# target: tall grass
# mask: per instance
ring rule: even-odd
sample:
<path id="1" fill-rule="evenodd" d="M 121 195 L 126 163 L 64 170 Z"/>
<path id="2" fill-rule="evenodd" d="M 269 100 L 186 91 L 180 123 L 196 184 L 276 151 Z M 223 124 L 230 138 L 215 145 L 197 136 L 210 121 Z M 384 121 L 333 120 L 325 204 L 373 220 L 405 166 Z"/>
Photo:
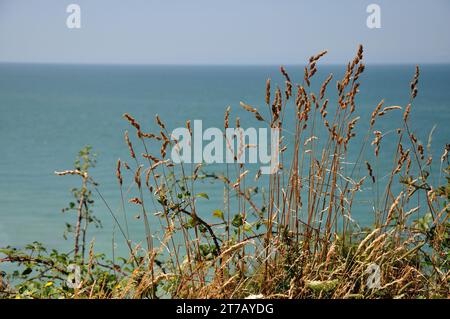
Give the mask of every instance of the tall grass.
<path id="1" fill-rule="evenodd" d="M 254 178 L 268 190 L 263 196 L 256 197 L 249 186 L 249 170 L 244 163 L 226 164 L 226 174 L 206 174 L 201 164 L 174 164 L 167 154 L 178 145 L 161 118 L 155 117 L 160 132 L 147 133 L 130 114 L 123 115 L 136 133 L 135 138 L 125 131 L 125 140 L 129 150 L 130 161 L 118 160 L 116 174 L 121 196 L 121 217 L 106 204 L 129 248 L 130 256 L 122 266 L 112 262 L 113 277 L 108 277 L 113 285 L 100 285 L 98 278 L 88 277 L 75 292 L 69 289 L 66 296 L 113 298 L 244 298 L 249 296 L 271 298 L 428 298 L 449 296 L 449 184 L 433 186 L 429 180 L 433 158 L 429 148 L 419 143 L 410 126 L 409 114 L 414 111 L 414 100 L 418 94 L 419 70 L 417 66 L 411 84 L 410 100 L 403 106 L 385 106 L 383 101 L 375 105 L 359 150 L 348 153 L 356 134 L 359 119 L 356 99 L 360 84 L 359 79 L 364 70 L 363 49 L 360 45 L 355 57 L 347 66 L 344 76 L 336 81 L 331 73 L 315 93 L 312 86 L 319 62 L 326 51 L 309 58 L 300 83 L 293 82 L 285 67 L 279 69 L 285 80 L 283 87 L 272 88 L 271 80 L 267 79 L 264 110 L 241 102 L 244 110 L 250 112 L 260 124 L 287 132 L 290 128 L 283 127 L 287 118 L 295 118 L 293 142 L 289 144 L 282 134 L 278 140 L 281 160 L 279 172 L 261 180 L 259 171 Z M 214 213 L 214 219 L 203 214 L 197 206 L 197 198 L 208 196 L 197 191 L 198 184 L 209 178 L 224 185 L 224 210 L 220 206 Z M 364 186 L 379 190 L 367 212 L 373 215 L 373 227 L 357 228 L 352 217 L 355 197 Z M 382 154 L 383 134 L 376 125 L 392 112 L 403 112 L 402 121 L 395 130 L 397 144 L 395 154 Z M 145 234 L 144 247 L 131 244 L 127 221 L 126 202 L 138 205 Z M 375 166 L 366 155 L 368 150 L 377 158 L 387 156 L 392 159 L 392 166 L 388 171 L 375 173 Z M 438 162 L 448 181 L 448 144 Z M 155 225 L 149 222 L 148 214 L 158 216 L 162 237 L 156 236 Z M 332 105 L 326 96 L 336 82 L 337 104 Z M 137 196 L 130 198 L 124 188 L 124 180 L 130 180 Z M 231 115 L 229 107 L 224 114 L 224 129 L 230 127 Z M 158 154 L 149 154 L 150 142 L 161 146 Z M 87 172 L 80 174 L 84 184 L 92 182 Z M 75 238 L 75 255 L 79 254 L 79 234 Z M 95 259 L 91 251 L 87 269 L 91 269 Z M 370 283 L 379 273 L 381 279 L 375 287 Z M 378 181 L 379 174 L 387 176 L 387 184 Z M 138 142 L 145 152 L 139 155 L 135 150 Z M 239 145 L 237 152 L 244 152 L 250 145 Z M 236 127 L 241 127 L 240 118 L 235 118 Z M 84 198 L 79 198 L 79 207 L 83 208 Z M 83 252 L 79 263 L 86 265 Z M 191 123 L 187 120 L 186 126 L 191 133 Z M 319 136 L 322 131 L 327 132 L 325 138 Z M 349 158 L 357 159 L 349 166 Z M 9 261 L 17 261 L 10 255 Z"/>

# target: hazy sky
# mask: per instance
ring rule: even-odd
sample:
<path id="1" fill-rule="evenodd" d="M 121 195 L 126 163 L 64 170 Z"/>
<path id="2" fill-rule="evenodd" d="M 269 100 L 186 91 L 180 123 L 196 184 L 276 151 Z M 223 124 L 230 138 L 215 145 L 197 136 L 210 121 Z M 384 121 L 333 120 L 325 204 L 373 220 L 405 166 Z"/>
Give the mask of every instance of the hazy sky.
<path id="1" fill-rule="evenodd" d="M 221 0 L 14 0 L 0 0 L 0 62 L 116 63 L 175 64 L 294 64 L 303 63 L 307 57 L 326 48 L 331 52 L 322 62 L 341 63 L 352 57 L 359 42 L 365 45 L 367 63 L 450 63 L 450 0 L 338 0 Z M 69 29 L 66 25 L 66 8 L 71 2 L 81 6 L 81 29 Z M 366 9 L 371 2 L 381 6 L 381 29 L 369 29 L 366 25 L 367 14 Z"/>

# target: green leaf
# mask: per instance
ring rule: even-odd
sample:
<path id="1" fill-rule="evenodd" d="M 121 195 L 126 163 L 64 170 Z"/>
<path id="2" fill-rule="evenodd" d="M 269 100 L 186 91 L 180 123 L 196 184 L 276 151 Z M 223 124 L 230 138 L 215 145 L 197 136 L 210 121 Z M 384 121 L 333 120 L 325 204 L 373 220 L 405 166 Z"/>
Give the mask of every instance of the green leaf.
<path id="1" fill-rule="evenodd" d="M 234 227 L 238 228 L 243 225 L 243 219 L 242 215 L 238 214 L 237 214 L 233 217 L 232 224 Z"/>
<path id="2" fill-rule="evenodd" d="M 28 268 L 25 269 L 22 273 L 23 276 L 30 274 L 32 271 L 32 269 L 28 267 Z"/>
<path id="3" fill-rule="evenodd" d="M 247 222 L 245 222 L 244 225 L 243 229 L 245 230 L 243 231 L 250 232 L 251 232 L 252 226 L 253 225 Z"/>
<path id="4" fill-rule="evenodd" d="M 213 212 L 213 216 L 222 219 L 220 220 L 224 220 L 224 213 L 220 210 L 214 210 Z"/>
<path id="5" fill-rule="evenodd" d="M 197 225 L 197 221 L 193 218 L 189 218 L 185 226 L 189 229 L 190 228 L 192 228 L 196 226 Z"/>
<path id="6" fill-rule="evenodd" d="M 209 200 L 209 196 L 205 193 L 200 193 L 195 196 L 198 197 L 204 198 Z"/>

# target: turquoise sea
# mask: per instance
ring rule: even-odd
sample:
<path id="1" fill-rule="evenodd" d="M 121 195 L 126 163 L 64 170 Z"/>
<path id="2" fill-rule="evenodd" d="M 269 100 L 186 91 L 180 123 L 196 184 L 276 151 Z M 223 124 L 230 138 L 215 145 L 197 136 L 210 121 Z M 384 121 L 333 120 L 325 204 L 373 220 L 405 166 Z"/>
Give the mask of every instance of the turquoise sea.
<path id="1" fill-rule="evenodd" d="M 65 222 L 73 220 L 75 216 L 61 213 L 71 200 L 70 188 L 79 186 L 78 177 L 57 177 L 53 171 L 72 168 L 75 155 L 85 145 L 90 144 L 98 155 L 98 166 L 91 172 L 102 193 L 119 216 L 120 199 L 115 174 L 116 159 L 128 159 L 128 150 L 123 140 L 124 129 L 134 132 L 122 118 L 124 112 L 132 114 L 147 131 L 158 131 L 153 117 L 158 113 L 169 128 L 182 127 L 187 119 L 200 119 L 209 127 L 222 127 L 225 108 L 231 106 L 233 115 L 239 115 L 243 127 L 261 125 L 239 107 L 240 100 L 264 110 L 265 82 L 269 76 L 272 80 L 272 87 L 284 84 L 277 66 L 143 66 L 87 65 L 0 64 L 0 245 L 22 246 L 33 241 L 39 241 L 53 248 L 70 249 L 71 244 L 62 237 Z M 411 125 L 419 139 L 426 144 L 431 129 L 436 125 L 433 136 L 432 152 L 437 163 L 445 144 L 450 142 L 450 65 L 422 65 L 419 94 L 413 106 Z M 363 123 L 381 99 L 385 98 L 385 106 L 394 105 L 405 106 L 408 102 L 410 80 L 414 73 L 414 65 L 369 65 L 362 77 L 357 109 Z M 90 238 L 95 237 L 97 249 L 107 252 L 111 251 L 113 236 L 120 243 L 121 238 L 106 208 L 96 197 L 94 212 L 103 222 L 103 228 L 91 229 Z M 201 213 L 210 216 L 212 211 L 223 206 L 223 185 L 206 183 L 198 191 L 207 192 L 211 199 L 200 201 Z M 362 224 L 371 223 L 373 215 L 370 190 L 358 200 L 354 218 Z M 389 134 L 381 146 L 382 158 L 376 164 L 380 172 L 391 167 L 393 144 Z M 144 240 L 142 221 L 132 218 L 139 212 L 130 205 L 128 213 L 132 241 L 137 242 Z M 339 78 L 346 66 L 320 66 L 314 82 L 317 88 L 330 72 Z M 400 125 L 401 113 L 385 116 L 379 129 L 385 132 Z M 302 80 L 302 66 L 286 66 L 291 78 L 298 81 Z M 336 99 L 334 85 L 330 85 L 332 103 Z M 355 130 L 361 137 L 365 129 L 363 124 Z M 152 223 L 157 227 L 156 217 L 152 217 Z M 214 166 L 220 171 L 224 167 Z M 156 147 L 150 151 L 159 152 Z"/>

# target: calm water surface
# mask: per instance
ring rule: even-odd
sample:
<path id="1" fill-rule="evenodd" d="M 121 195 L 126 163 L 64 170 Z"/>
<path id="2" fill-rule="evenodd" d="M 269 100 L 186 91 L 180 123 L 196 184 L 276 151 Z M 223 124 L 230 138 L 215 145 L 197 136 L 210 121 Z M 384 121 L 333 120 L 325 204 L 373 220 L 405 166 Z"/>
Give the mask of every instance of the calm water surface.
<path id="1" fill-rule="evenodd" d="M 272 83 L 283 83 L 276 66 L 101 66 L 0 64 L 0 246 L 9 245 L 20 246 L 36 240 L 55 248 L 69 249 L 70 245 L 62 236 L 65 222 L 75 218 L 60 212 L 71 201 L 70 188 L 80 185 L 77 177 L 58 177 L 53 174 L 54 170 L 70 169 L 78 150 L 87 144 L 91 144 L 98 155 L 98 165 L 91 173 L 100 186 L 100 190 L 115 211 L 121 206 L 115 175 L 115 166 L 117 158 L 128 159 L 128 150 L 123 141 L 123 131 L 129 127 L 122 117 L 123 112 L 134 115 L 148 131 L 158 131 L 153 119 L 158 113 L 170 128 L 183 126 L 186 120 L 202 119 L 207 126 L 223 127 L 223 113 L 228 104 L 239 117 L 244 127 L 258 125 L 251 117 L 239 108 L 239 101 L 264 108 L 265 82 L 267 77 L 272 77 Z M 412 114 L 412 126 L 421 140 L 426 144 L 430 130 L 436 125 L 433 137 L 433 153 L 436 159 L 442 152 L 442 146 L 450 141 L 450 65 L 426 65 L 422 67 L 419 95 Z M 384 97 L 386 105 L 407 105 L 409 93 L 409 82 L 414 72 L 414 66 L 375 66 L 368 66 L 363 76 L 357 108 L 362 121 L 366 120 L 378 102 Z M 91 237 L 95 237 L 97 249 L 107 252 L 111 251 L 113 235 L 120 240 L 119 235 L 105 206 L 96 198 L 95 213 L 103 222 L 104 228 L 92 229 Z M 197 190 L 209 192 L 210 200 L 203 199 L 199 203 L 202 215 L 210 216 L 212 211 L 223 206 L 223 185 L 206 183 Z M 360 224 L 369 224 L 373 218 L 371 195 L 374 190 L 366 189 L 356 204 L 354 216 Z M 139 212 L 131 206 L 128 210 L 130 231 L 133 241 L 139 242 L 144 239 L 142 221 L 132 218 Z M 390 134 L 383 143 L 384 158 L 375 163 L 381 173 L 392 163 L 393 139 L 389 140 Z M 315 80 L 320 84 L 330 72 L 340 77 L 344 66 L 322 66 Z M 400 125 L 400 113 L 385 118 L 378 129 L 386 131 Z M 287 67 L 292 78 L 301 80 L 302 67 Z M 355 131 L 362 137 L 363 125 Z M 153 216 L 152 223 L 157 228 L 158 221 Z M 223 171 L 223 165 L 214 168 Z M 156 145 L 151 151 L 158 152 Z M 331 99 L 336 99 L 333 91 Z"/>

